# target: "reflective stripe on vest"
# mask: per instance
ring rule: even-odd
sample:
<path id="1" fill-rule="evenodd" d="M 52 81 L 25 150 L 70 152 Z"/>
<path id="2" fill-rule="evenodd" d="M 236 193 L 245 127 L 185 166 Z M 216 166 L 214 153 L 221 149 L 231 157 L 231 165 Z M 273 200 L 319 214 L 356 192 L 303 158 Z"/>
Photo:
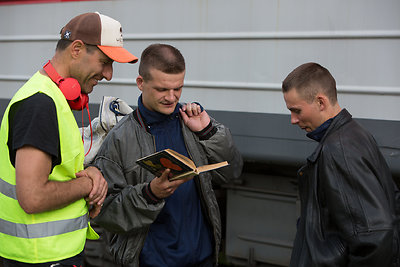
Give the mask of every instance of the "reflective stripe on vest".
<path id="1" fill-rule="evenodd" d="M 0 233 L 1 233 L 20 238 L 39 238 L 53 236 L 67 233 L 86 228 L 88 225 L 88 216 L 89 215 L 85 214 L 77 218 L 58 221 L 47 222 L 35 224 L 26 224 L 14 223 L 10 222 L 0 219 Z"/>
<path id="2" fill-rule="evenodd" d="M 88 217 L 86 213 L 78 218 L 56 221 L 34 224 L 26 224 L 14 223 L 3 220 L 0 217 L 0 232 L 8 235 L 23 238 L 38 238 L 45 237 L 62 234 L 82 229 L 87 227 L 88 223 Z M 17 200 L 16 195 L 16 186 L 8 183 L 0 179 L 0 193 Z"/>
<path id="3" fill-rule="evenodd" d="M 10 184 L 5 181 L 0 177 L 0 193 L 5 195 L 13 199 L 17 200 L 16 191 L 16 186 Z"/>

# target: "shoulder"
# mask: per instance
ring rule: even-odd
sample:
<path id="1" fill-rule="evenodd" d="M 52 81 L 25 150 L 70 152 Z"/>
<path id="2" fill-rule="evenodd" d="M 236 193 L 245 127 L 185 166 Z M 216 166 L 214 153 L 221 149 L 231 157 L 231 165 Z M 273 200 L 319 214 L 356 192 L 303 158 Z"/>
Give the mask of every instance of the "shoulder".
<path id="1" fill-rule="evenodd" d="M 56 109 L 55 104 L 52 98 L 47 95 L 43 93 L 37 93 L 19 102 L 15 103 L 18 108 L 18 109 L 25 110 L 29 113 L 32 114 L 38 113 L 55 112 Z"/>
<path id="2" fill-rule="evenodd" d="M 56 114 L 56 107 L 54 102 L 51 97 L 45 94 L 41 93 L 37 93 L 27 98 L 13 104 L 10 109 L 10 114 L 12 118 L 15 115 L 24 118 L 30 118 L 40 116 L 44 117 L 48 116 L 52 116 Z"/>
<path id="3" fill-rule="evenodd" d="M 324 146 L 326 146 L 332 149 L 341 147 L 342 148 L 357 148 L 362 149 L 366 147 L 371 145 L 376 146 L 376 143 L 372 135 L 358 123 L 352 119 L 336 129 L 329 134 L 324 142 Z"/>
<path id="4" fill-rule="evenodd" d="M 54 104 L 54 102 L 51 97 L 44 93 L 40 93 L 40 92 L 29 97 L 25 100 L 27 103 L 38 104 Z"/>
<path id="5" fill-rule="evenodd" d="M 346 166 L 351 166 L 362 165 L 366 162 L 375 162 L 378 154 L 381 154 L 379 148 L 372 135 L 355 121 L 351 120 L 347 123 L 342 125 L 328 136 L 327 137 L 322 145 L 322 157 L 332 162 L 341 162 L 346 164 Z"/>
<path id="6" fill-rule="evenodd" d="M 133 113 L 129 113 L 131 114 L 126 115 L 118 122 L 116 124 L 109 132 L 107 135 L 106 140 L 108 141 L 115 140 L 113 141 L 120 140 L 124 140 L 128 138 L 137 138 L 138 132 L 141 131 L 145 132 L 145 129 L 142 129 L 141 125 L 136 121 L 133 115 Z"/>
<path id="7" fill-rule="evenodd" d="M 111 134 L 111 132 L 115 134 L 116 132 L 120 132 L 132 130 L 132 126 L 134 128 L 140 128 L 140 126 L 139 124 L 134 117 L 134 115 L 132 111 L 131 113 L 126 115 L 118 122 L 116 124 L 110 132 Z"/>

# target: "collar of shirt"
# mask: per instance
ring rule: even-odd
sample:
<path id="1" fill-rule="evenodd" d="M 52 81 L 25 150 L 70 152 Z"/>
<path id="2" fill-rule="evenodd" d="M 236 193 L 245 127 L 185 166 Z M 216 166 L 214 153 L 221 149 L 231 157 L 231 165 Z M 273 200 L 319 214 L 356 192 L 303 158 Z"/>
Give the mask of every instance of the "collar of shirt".
<path id="1" fill-rule="evenodd" d="M 179 114 L 179 109 L 181 105 L 181 104 L 178 103 L 175 108 L 175 109 L 172 114 L 166 115 L 155 111 L 151 111 L 147 109 L 144 105 L 142 101 L 142 96 L 141 94 L 138 100 L 138 107 L 141 114 L 145 120 L 146 124 L 150 126 L 161 123 L 169 119 L 173 119 L 177 117 Z"/>
<path id="2" fill-rule="evenodd" d="M 318 142 L 320 142 L 323 137 L 325 134 L 330 125 L 334 118 L 330 118 L 318 127 L 313 131 L 306 134 L 306 136 Z"/>

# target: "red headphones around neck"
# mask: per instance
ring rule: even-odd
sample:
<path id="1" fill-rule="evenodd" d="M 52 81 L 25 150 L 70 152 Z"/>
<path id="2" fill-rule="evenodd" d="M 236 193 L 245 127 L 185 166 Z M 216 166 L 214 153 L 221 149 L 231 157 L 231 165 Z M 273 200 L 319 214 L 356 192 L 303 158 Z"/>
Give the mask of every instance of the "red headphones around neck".
<path id="1" fill-rule="evenodd" d="M 83 110 L 88 104 L 89 99 L 88 94 L 81 93 L 81 88 L 79 83 L 76 79 L 72 78 L 64 78 L 59 75 L 52 65 L 49 60 L 43 67 L 43 68 L 48 75 L 57 85 L 65 97 L 71 109 L 76 110 Z"/>

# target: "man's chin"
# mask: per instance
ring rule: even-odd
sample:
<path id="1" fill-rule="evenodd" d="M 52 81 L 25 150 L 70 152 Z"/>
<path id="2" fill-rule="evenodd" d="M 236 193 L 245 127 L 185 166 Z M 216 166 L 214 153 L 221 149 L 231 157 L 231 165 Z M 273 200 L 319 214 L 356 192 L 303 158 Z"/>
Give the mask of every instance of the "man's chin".
<path id="1" fill-rule="evenodd" d="M 81 89 L 82 93 L 87 94 L 89 94 L 93 91 L 94 87 L 95 86 L 87 86 Z"/>
<path id="2" fill-rule="evenodd" d="M 169 115 L 173 113 L 175 109 L 176 105 L 172 105 L 174 106 L 168 107 L 164 106 L 160 108 L 159 112 L 166 115 Z"/>
<path id="3" fill-rule="evenodd" d="M 299 126 L 301 129 L 307 132 L 312 132 L 312 129 L 308 127 L 305 127 Z"/>

